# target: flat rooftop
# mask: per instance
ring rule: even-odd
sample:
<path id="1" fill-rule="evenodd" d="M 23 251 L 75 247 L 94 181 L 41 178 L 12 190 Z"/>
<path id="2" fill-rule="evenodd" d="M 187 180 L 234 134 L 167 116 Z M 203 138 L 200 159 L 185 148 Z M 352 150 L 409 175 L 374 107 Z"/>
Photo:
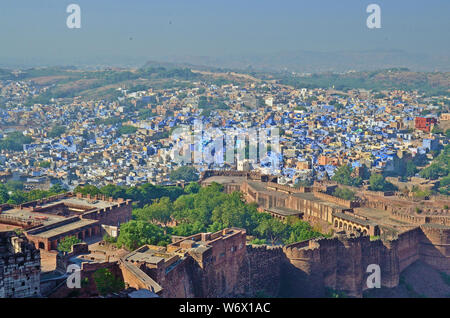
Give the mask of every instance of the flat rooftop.
<path id="1" fill-rule="evenodd" d="M 412 225 L 412 224 L 404 221 L 398 220 L 391 218 L 390 212 L 380 209 L 371 208 L 363 207 L 353 209 L 355 214 L 363 216 L 382 226 L 394 227 L 394 228 L 398 227 L 402 227 Z"/>
<path id="2" fill-rule="evenodd" d="M 66 233 L 80 228 L 86 226 L 99 222 L 96 220 L 79 219 L 77 221 L 57 227 L 52 229 L 34 234 L 35 235 L 44 238 L 50 238 L 61 235 Z"/>
<path id="3" fill-rule="evenodd" d="M 137 250 L 132 252 L 125 257 L 125 260 L 133 263 L 136 262 L 143 262 L 153 264 L 157 264 L 162 261 L 165 261 L 177 256 L 175 254 L 167 252 L 165 248 L 161 247 L 155 247 L 147 245 L 147 246 L 142 247 Z"/>
<path id="4" fill-rule="evenodd" d="M 202 183 L 210 183 L 215 182 L 221 184 L 242 184 L 245 180 L 246 182 L 246 177 L 238 176 L 212 176 L 208 178 L 207 178 L 202 181 Z"/>
<path id="5" fill-rule="evenodd" d="M 110 207 L 116 205 L 117 203 L 106 201 L 100 200 L 86 199 L 88 198 L 67 197 L 69 198 L 65 198 L 58 200 L 57 200 L 41 205 L 42 208 L 47 208 L 57 204 L 61 204 L 61 203 L 65 204 L 69 206 L 72 205 L 85 206 L 90 208 L 91 209 L 100 209 Z"/>
<path id="6" fill-rule="evenodd" d="M 12 209 L 0 212 L 0 215 L 19 218 L 24 221 L 37 221 L 42 222 L 43 226 L 56 223 L 66 219 L 65 217 L 46 213 L 33 212 L 29 209 L 12 208 Z"/>
<path id="7" fill-rule="evenodd" d="M 303 214 L 303 212 L 297 210 L 293 210 L 288 208 L 282 207 L 276 207 L 268 209 L 265 210 L 271 212 L 284 216 L 289 216 Z"/>
<path id="8" fill-rule="evenodd" d="M 107 201 L 73 197 L 67 197 L 45 203 L 39 206 L 40 209 L 45 209 L 48 211 L 36 212 L 31 210 L 31 208 L 26 207 L 21 209 L 18 207 L 14 207 L 10 209 L 0 212 L 0 217 L 3 216 L 18 218 L 22 221 L 34 221 L 41 222 L 43 226 L 50 225 L 61 221 L 67 218 L 67 216 L 61 216 L 51 213 L 52 206 L 63 204 L 69 207 L 78 207 L 83 208 L 76 212 L 81 214 L 87 211 L 90 211 L 107 208 L 113 206 L 117 203 Z"/>
<path id="9" fill-rule="evenodd" d="M 281 198 L 287 198 L 288 196 L 292 196 L 300 198 L 306 200 L 319 203 L 338 209 L 349 209 L 345 207 L 316 197 L 312 192 L 296 193 L 288 194 L 281 191 L 272 190 L 267 188 L 267 184 L 263 182 L 253 181 L 247 181 L 248 184 L 254 189 L 262 193 L 265 193 L 271 195 L 277 196 Z"/>

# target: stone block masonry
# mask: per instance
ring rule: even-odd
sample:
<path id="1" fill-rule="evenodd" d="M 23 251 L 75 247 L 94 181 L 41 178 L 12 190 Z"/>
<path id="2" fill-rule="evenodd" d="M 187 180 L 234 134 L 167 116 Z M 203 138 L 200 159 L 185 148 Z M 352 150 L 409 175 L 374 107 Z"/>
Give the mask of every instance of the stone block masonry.
<path id="1" fill-rule="evenodd" d="M 23 235 L 17 235 L 15 232 L 7 231 L 5 232 L 0 232 L 0 298 L 15 298 L 36 297 L 40 296 L 40 251 L 33 246 Z"/>

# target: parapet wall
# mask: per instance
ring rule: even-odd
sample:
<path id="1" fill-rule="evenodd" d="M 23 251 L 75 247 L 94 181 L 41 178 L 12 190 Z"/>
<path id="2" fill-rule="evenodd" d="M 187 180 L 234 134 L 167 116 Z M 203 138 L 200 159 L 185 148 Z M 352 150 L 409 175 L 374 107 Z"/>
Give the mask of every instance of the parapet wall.
<path id="1" fill-rule="evenodd" d="M 266 182 L 271 180 L 273 181 L 277 180 L 277 176 L 261 174 L 260 172 L 256 171 L 246 171 L 228 170 L 222 171 L 224 170 L 208 170 L 201 173 L 199 182 L 201 183 L 204 180 L 210 177 L 216 176 L 233 177 L 244 177 L 248 180 L 256 180 Z"/>
<path id="2" fill-rule="evenodd" d="M 85 219 L 98 220 L 101 224 L 113 226 L 117 226 L 122 223 L 128 222 L 131 218 L 132 209 L 131 200 L 127 200 L 120 198 L 116 200 L 110 197 L 107 197 L 103 195 L 97 195 L 93 196 L 89 195 L 84 196 L 80 193 L 76 193 L 77 198 L 84 198 L 94 200 L 99 200 L 108 201 L 115 204 L 111 206 L 104 208 L 98 209 L 84 213 L 82 217 Z"/>
<path id="3" fill-rule="evenodd" d="M 294 193 L 298 193 L 311 192 L 312 188 L 310 187 L 302 187 L 296 188 L 289 186 L 285 185 L 281 185 L 277 183 L 271 182 L 267 182 L 267 187 L 270 188 L 271 188 L 277 191 L 281 191 L 289 194 Z"/>
<path id="4" fill-rule="evenodd" d="M 425 235 L 421 236 L 420 247 L 419 254 L 420 252 L 420 258 L 425 262 L 441 271 L 445 272 L 450 275 L 450 228 L 434 224 L 425 224 L 419 227 L 424 234 Z"/>
<path id="5" fill-rule="evenodd" d="M 343 206 L 350 209 L 351 208 L 359 207 L 359 202 L 357 201 L 347 200 L 330 195 L 322 192 L 316 191 L 314 191 L 314 196 L 316 197 L 324 200 L 330 202 Z"/>
<path id="6" fill-rule="evenodd" d="M 434 225 L 425 225 L 402 233 L 395 240 L 389 241 L 376 240 L 372 242 L 368 236 L 356 236 L 350 237 L 339 234 L 335 238 L 323 239 L 314 239 L 285 246 L 283 250 L 289 266 L 285 266 L 286 278 L 292 284 L 302 285 L 307 288 L 328 287 L 346 292 L 350 296 L 361 297 L 363 291 L 367 288 L 366 283 L 367 275 L 366 271 L 369 264 L 379 264 L 381 271 L 381 285 L 387 287 L 394 287 L 398 285 L 400 272 L 419 259 L 441 271 L 450 272 L 450 229 L 438 228 Z M 295 288 L 291 287 L 291 292 L 295 292 Z M 316 296 L 322 295 L 310 294 Z"/>
<path id="7" fill-rule="evenodd" d="M 413 212 L 412 209 L 406 208 L 401 209 L 393 210 L 390 211 L 390 216 L 394 219 L 410 223 L 419 225 L 429 223 L 438 224 L 448 226 L 450 226 L 450 215 L 445 215 L 443 211 L 444 215 L 428 215 L 430 214 L 419 215 Z"/>
<path id="8" fill-rule="evenodd" d="M 280 292 L 281 271 L 281 265 L 285 257 L 281 247 L 274 247 L 263 245 L 246 245 L 246 251 L 247 253 L 244 259 L 239 272 L 240 281 L 239 282 L 242 293 L 240 296 L 248 296 L 252 297 L 259 294 L 272 297 L 278 296 Z"/>

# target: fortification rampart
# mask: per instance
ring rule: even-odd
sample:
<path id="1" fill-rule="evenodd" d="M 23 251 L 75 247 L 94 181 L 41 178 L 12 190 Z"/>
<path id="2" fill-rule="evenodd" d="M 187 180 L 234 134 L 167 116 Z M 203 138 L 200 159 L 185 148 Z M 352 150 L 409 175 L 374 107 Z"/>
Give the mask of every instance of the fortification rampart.
<path id="1" fill-rule="evenodd" d="M 400 233 L 396 239 L 388 241 L 377 240 L 371 241 L 368 236 L 347 236 L 339 233 L 336 237 L 327 239 L 315 239 L 296 243 L 285 246 L 283 250 L 289 265 L 293 266 L 297 271 L 287 268 L 288 280 L 307 287 L 320 286 L 341 290 L 352 296 L 360 297 L 367 286 L 366 281 L 368 273 L 365 273 L 369 264 L 379 264 L 381 271 L 381 285 L 387 287 L 394 287 L 398 285 L 400 273 L 414 262 L 420 259 L 439 270 L 447 272 L 450 270 L 450 229 L 440 226 L 428 224 Z"/>
<path id="2" fill-rule="evenodd" d="M 420 228 L 424 235 L 420 237 L 420 258 L 427 263 L 440 270 L 450 274 L 450 228 L 439 225 L 433 224 L 425 224 L 420 226 Z"/>
<path id="3" fill-rule="evenodd" d="M 330 195 L 329 194 L 317 191 L 313 191 L 315 197 L 316 197 L 324 200 L 330 202 L 343 206 L 350 209 L 352 208 L 359 207 L 359 202 L 357 201 L 347 200 Z"/>

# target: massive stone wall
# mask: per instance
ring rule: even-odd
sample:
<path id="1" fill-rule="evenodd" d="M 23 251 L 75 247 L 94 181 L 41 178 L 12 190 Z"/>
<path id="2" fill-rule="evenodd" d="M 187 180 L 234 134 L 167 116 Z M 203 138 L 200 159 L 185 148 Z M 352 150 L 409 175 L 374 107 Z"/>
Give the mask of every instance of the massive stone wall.
<path id="1" fill-rule="evenodd" d="M 0 298 L 12 298 L 35 297 L 40 296 L 40 251 L 36 249 L 33 244 L 29 243 L 25 237 L 17 235 L 13 232 L 0 232 Z"/>
<path id="2" fill-rule="evenodd" d="M 112 226 L 117 226 L 130 220 L 131 220 L 132 209 L 131 200 L 125 200 L 120 198 L 116 200 L 109 198 L 96 196 L 92 198 L 96 199 L 108 200 L 115 203 L 113 206 L 84 213 L 82 216 L 83 219 L 87 219 L 98 220 L 100 224 Z M 86 197 L 91 198 L 91 197 L 89 195 Z M 79 194 L 76 195 L 80 196 Z"/>
<path id="3" fill-rule="evenodd" d="M 420 259 L 439 270 L 449 272 L 450 268 L 450 231 L 446 229 L 425 225 L 420 228 L 415 228 L 400 234 L 396 239 L 389 241 L 376 240 L 372 242 L 368 236 L 350 237 L 339 234 L 335 237 L 330 239 L 316 239 L 292 244 L 283 248 L 288 263 L 283 265 L 283 274 L 282 281 L 288 282 L 283 292 L 289 296 L 303 297 L 308 296 L 323 296 L 324 287 L 343 291 L 351 296 L 360 297 L 367 286 L 366 282 L 368 274 L 366 272 L 368 265 L 373 264 L 379 265 L 381 270 L 381 285 L 387 287 L 394 287 L 398 285 L 400 273 L 414 262 Z"/>
<path id="4" fill-rule="evenodd" d="M 275 297 L 279 295 L 280 291 L 281 271 L 282 273 L 281 265 L 285 257 L 281 247 L 247 245 L 246 250 L 246 254 L 240 267 L 240 283 L 241 296 L 266 296 Z"/>
<path id="5" fill-rule="evenodd" d="M 369 236 L 347 235 L 341 232 L 330 238 L 313 239 L 280 247 L 245 245 L 245 231 L 222 239 L 201 234 L 202 240 L 211 239 L 215 242 L 207 247 L 188 250 L 187 254 L 173 262 L 168 262 L 168 266 L 158 267 L 156 271 L 149 268 L 127 264 L 123 262 L 83 264 L 82 277 L 89 277 L 92 282 L 92 273 L 99 268 L 107 267 L 117 276 L 122 277 L 128 286 L 149 289 L 163 297 L 227 297 L 264 295 L 274 297 L 325 297 L 327 288 L 345 292 L 349 296 L 360 297 L 367 288 L 368 266 L 372 264 L 380 265 L 382 286 L 392 288 L 398 285 L 401 272 L 418 260 L 423 261 L 439 270 L 450 273 L 450 230 L 434 225 L 424 225 L 399 234 L 397 238 L 392 240 L 370 240 Z M 95 289 L 93 284 L 89 289 Z"/>
<path id="6" fill-rule="evenodd" d="M 359 206 L 359 202 L 357 201 L 347 200 L 330 195 L 329 194 L 317 191 L 314 191 L 314 196 L 316 197 L 324 200 L 330 202 L 340 205 L 349 209 L 354 208 Z"/>
<path id="7" fill-rule="evenodd" d="M 425 224 L 420 227 L 424 235 L 420 236 L 420 259 L 439 270 L 450 274 L 450 229 L 443 226 L 438 225 L 434 224 Z"/>
<path id="8" fill-rule="evenodd" d="M 244 194 L 247 202 L 256 202 L 258 206 L 264 209 L 268 209 L 276 207 L 283 207 L 294 210 L 304 212 L 304 218 L 309 217 L 331 223 L 333 219 L 333 212 L 342 212 L 343 209 L 316 201 L 310 200 L 297 196 L 289 195 L 282 192 L 280 196 L 275 192 L 272 194 L 258 191 L 246 182 L 242 182 L 241 190 Z M 335 198 L 340 200 L 339 198 Z"/>
<path id="9" fill-rule="evenodd" d="M 196 261 L 190 271 L 194 284 L 194 294 L 198 297 L 226 297 L 243 294 L 243 287 L 240 283 L 240 268 L 244 261 L 246 253 L 245 243 L 246 237 L 245 230 L 224 239 L 217 238 L 210 243 L 211 248 L 204 251 L 199 251 L 193 250 L 189 251 L 189 255 Z"/>
<path id="10" fill-rule="evenodd" d="M 267 280 L 276 279 L 276 283 L 271 286 L 259 284 L 262 289 L 266 289 L 269 294 L 273 294 L 275 286 L 280 290 L 279 295 L 289 297 L 300 297 L 323 296 L 327 287 L 344 291 L 349 295 L 359 297 L 366 288 L 367 266 L 375 263 L 381 267 L 381 285 L 387 287 L 398 286 L 400 273 L 419 259 L 443 272 L 450 273 L 450 235 L 448 209 L 424 208 L 421 214 L 415 213 L 414 205 L 407 201 L 390 197 L 389 199 L 369 193 L 364 193 L 364 201 L 349 201 L 340 199 L 323 192 L 317 192 L 315 187 L 311 188 L 316 198 L 339 205 L 341 208 L 315 200 L 306 199 L 308 195 L 302 196 L 294 193 L 309 192 L 305 189 L 297 190 L 272 183 L 268 179 L 265 183 L 273 192 L 259 191 L 247 182 L 243 182 L 240 189 L 248 202 L 256 202 L 262 210 L 277 207 L 284 207 L 302 212 L 305 220 L 321 220 L 325 222 L 332 222 L 336 212 L 350 211 L 361 206 L 389 211 L 390 218 L 405 222 L 405 226 L 399 227 L 391 234 L 396 239 L 370 240 L 369 236 L 359 236 L 347 237 L 341 234 L 331 239 L 320 239 L 297 243 L 284 248 L 282 255 L 259 257 L 258 253 L 248 250 L 245 259 L 249 263 L 258 268 L 254 259 L 260 261 L 267 275 Z M 256 281 L 263 281 L 264 274 L 258 274 L 242 266 L 242 276 L 251 277 Z M 256 292 L 242 279 L 240 283 L 245 293 Z M 282 271 L 279 275 L 263 266 L 271 261 L 271 267 Z M 383 227 L 382 234 L 384 235 L 387 230 Z M 352 215 L 357 223 L 357 215 Z M 360 218 L 366 222 L 367 218 Z M 374 231 L 371 235 L 377 235 Z"/>

